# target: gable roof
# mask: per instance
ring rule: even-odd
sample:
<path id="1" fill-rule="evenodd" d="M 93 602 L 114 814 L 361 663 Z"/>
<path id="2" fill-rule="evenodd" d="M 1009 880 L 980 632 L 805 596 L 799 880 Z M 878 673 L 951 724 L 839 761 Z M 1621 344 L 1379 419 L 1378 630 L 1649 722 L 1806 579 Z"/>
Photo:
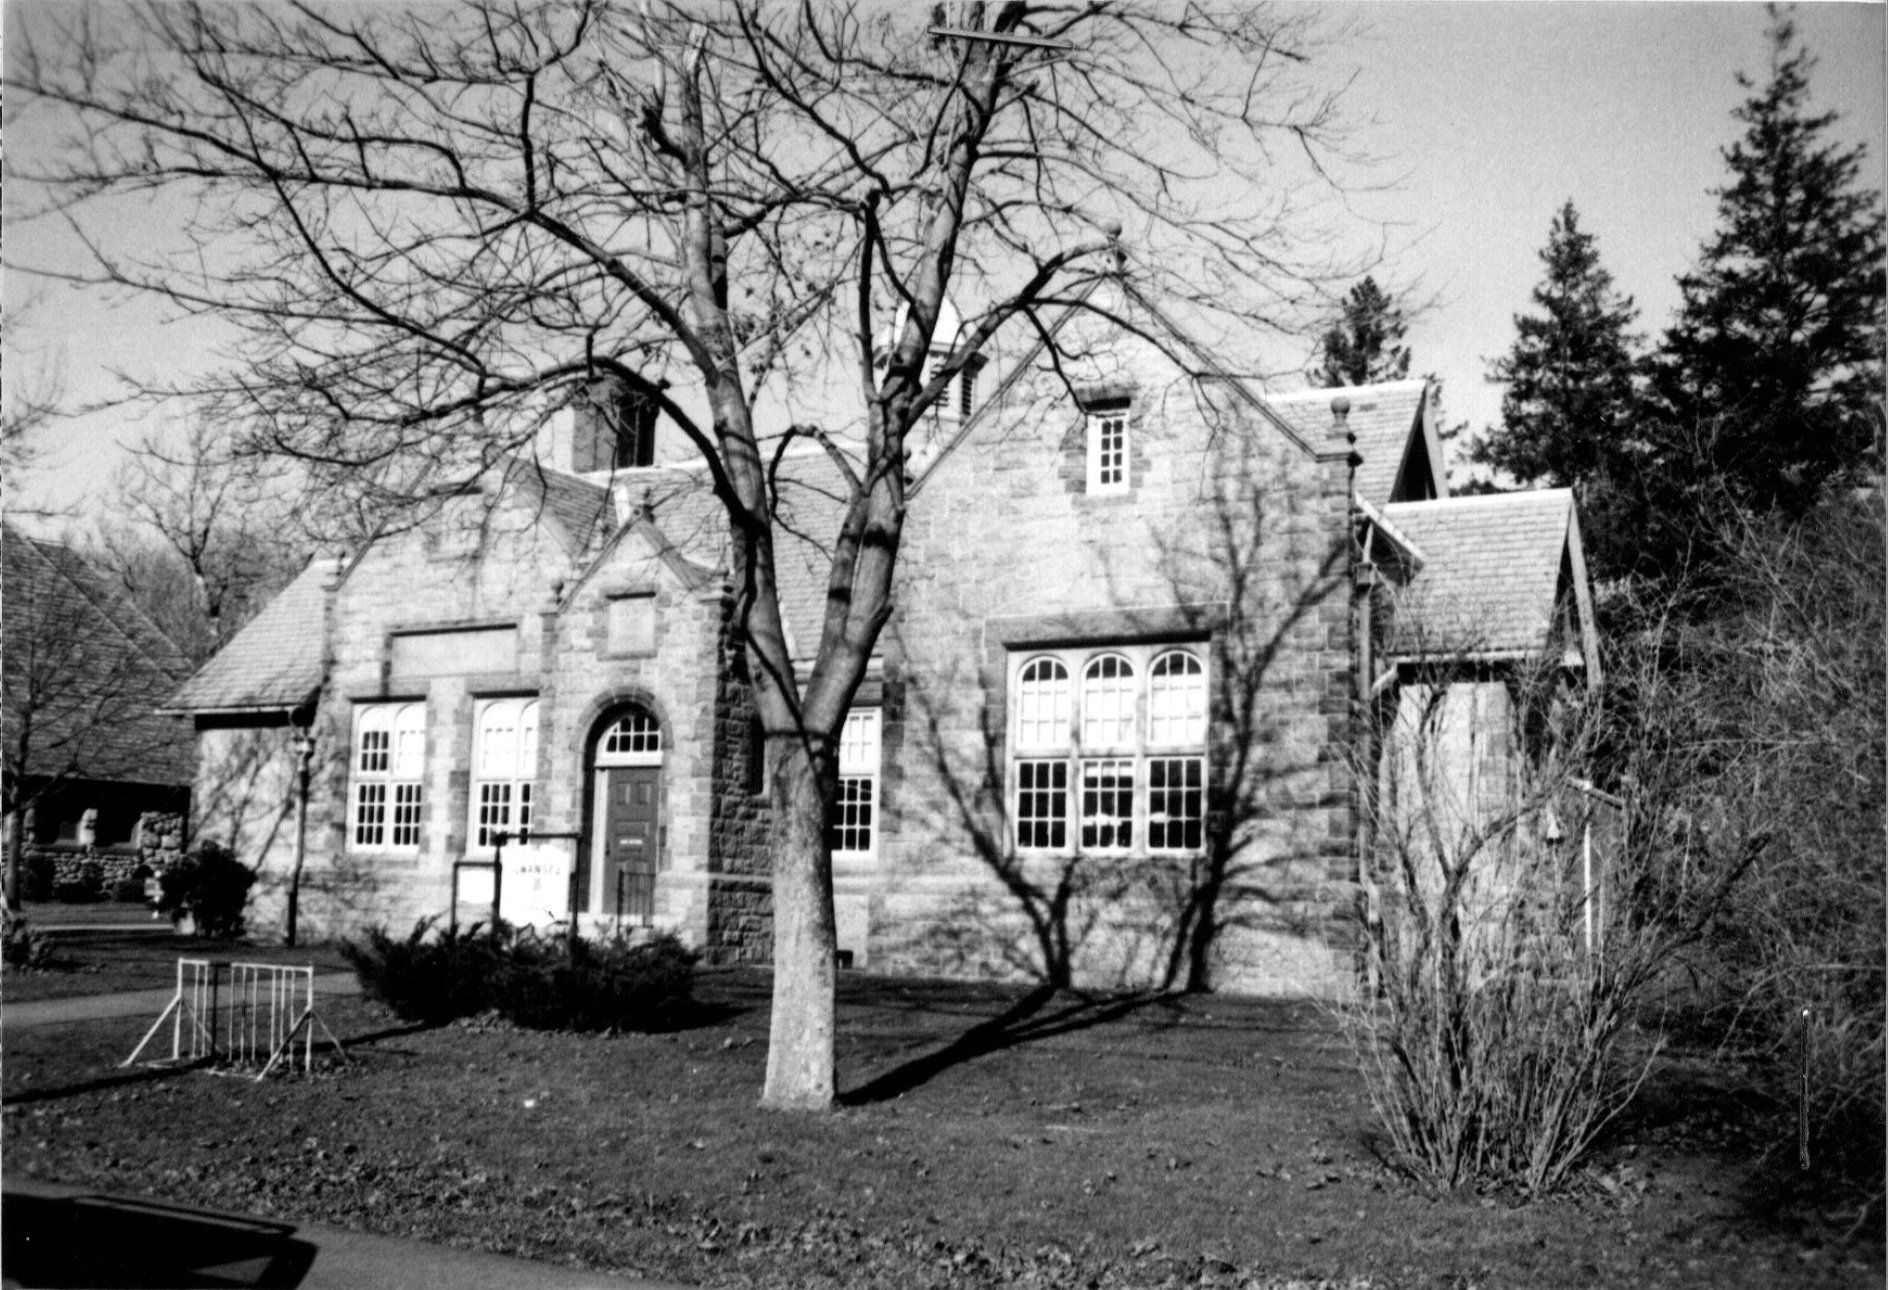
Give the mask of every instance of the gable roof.
<path id="1" fill-rule="evenodd" d="M 59 543 L 31 538 L 8 526 L 0 526 L 3 553 L 5 722 L 9 747 L 14 747 L 23 718 L 32 719 L 23 774 L 166 785 L 188 785 L 193 777 L 194 753 L 189 730 L 159 714 L 159 704 L 189 671 L 184 653 L 120 589 L 76 551 Z"/>
<path id="2" fill-rule="evenodd" d="M 165 710 L 184 713 L 241 712 L 292 710 L 308 702 L 322 683 L 325 668 L 326 594 L 342 563 L 335 558 L 317 558 L 171 696 Z"/>
<path id="3" fill-rule="evenodd" d="M 1572 490 L 1557 489 L 1390 504 L 1381 511 L 1427 558 L 1397 599 L 1392 651 L 1410 657 L 1484 659 L 1538 655 L 1551 641 L 1558 626 L 1556 615 L 1570 592 L 1581 638 L 1576 644 L 1590 677 L 1597 677 L 1596 641 Z"/>
<path id="4" fill-rule="evenodd" d="M 832 544 L 839 531 L 847 500 L 847 484 L 823 449 L 811 445 L 782 453 L 775 476 L 775 562 L 780 604 L 791 653 L 798 659 L 809 659 L 818 642 L 823 619 Z M 619 529 L 591 570 L 606 562 L 607 552 L 631 532 L 643 532 L 659 555 L 692 587 L 730 568 L 728 522 L 720 499 L 715 496 L 704 463 L 647 469 L 617 475 L 612 485 L 620 491 L 628 522 Z M 565 594 L 574 596 L 581 578 Z"/>
<path id="5" fill-rule="evenodd" d="M 608 485 L 522 458 L 510 473 L 511 478 L 523 486 L 518 500 L 521 505 L 534 506 L 570 554 L 579 555 L 588 551 L 614 527 L 615 517 Z"/>
<path id="6" fill-rule="evenodd" d="M 1332 400 L 1342 395 L 1351 404 L 1346 420 L 1361 460 L 1354 483 L 1356 493 L 1377 506 L 1393 501 L 1417 446 L 1428 458 L 1438 497 L 1448 498 L 1446 475 L 1432 427 L 1425 415 L 1429 382 L 1423 378 L 1351 387 L 1334 387 L 1266 397 L 1275 410 L 1311 442 L 1323 442 L 1333 435 Z"/>

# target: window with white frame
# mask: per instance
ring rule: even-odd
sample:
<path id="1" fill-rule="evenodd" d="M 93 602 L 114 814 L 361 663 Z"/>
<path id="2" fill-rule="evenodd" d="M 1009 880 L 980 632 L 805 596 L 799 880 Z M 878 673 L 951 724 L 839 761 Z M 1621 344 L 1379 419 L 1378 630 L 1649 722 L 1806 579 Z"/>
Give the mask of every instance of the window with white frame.
<path id="1" fill-rule="evenodd" d="M 864 708 L 849 711 L 839 742 L 838 786 L 827 825 L 831 851 L 836 855 L 865 855 L 875 850 L 881 746 L 880 709 Z"/>
<path id="2" fill-rule="evenodd" d="M 1122 852 L 1198 850 L 1205 845 L 1208 711 L 1207 669 L 1200 646 L 1137 646 L 1029 651 L 1015 655 L 1011 707 L 1011 800 L 1015 845 L 1021 850 Z"/>
<path id="3" fill-rule="evenodd" d="M 1123 493 L 1129 489 L 1128 452 L 1129 403 L 1125 400 L 1108 400 L 1085 406 L 1087 441 L 1087 493 L 1092 494 Z"/>
<path id="4" fill-rule="evenodd" d="M 354 751 L 352 765 L 349 839 L 352 850 L 414 851 L 420 846 L 425 762 L 425 703 L 363 705 L 356 709 Z"/>
<path id="5" fill-rule="evenodd" d="M 498 832 L 510 833 L 513 839 L 531 826 L 538 737 L 538 702 L 533 699 L 497 699 L 482 702 L 478 707 L 470 800 L 470 835 L 473 850 L 493 850 Z"/>

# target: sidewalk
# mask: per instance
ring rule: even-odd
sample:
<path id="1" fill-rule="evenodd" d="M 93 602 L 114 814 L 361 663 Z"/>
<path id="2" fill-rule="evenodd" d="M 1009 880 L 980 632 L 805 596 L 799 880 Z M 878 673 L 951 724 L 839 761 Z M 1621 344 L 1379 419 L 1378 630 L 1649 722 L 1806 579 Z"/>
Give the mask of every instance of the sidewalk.
<path id="1" fill-rule="evenodd" d="M 379 1286 L 406 1290 L 681 1290 L 673 1285 L 419 1242 L 169 1205 L 160 1201 L 108 1195 L 7 1175 L 0 1185 L 4 1246 L 0 1286 L 25 1288 L 46 1285 L 296 1287 L 302 1290 L 358 1290 Z"/>
<path id="2" fill-rule="evenodd" d="M 174 997 L 175 986 L 144 990 L 0 1004 L 0 1030 L 135 1016 L 147 1016 L 154 1021 Z M 351 973 L 316 974 L 314 985 L 317 998 L 359 995 L 358 979 Z"/>

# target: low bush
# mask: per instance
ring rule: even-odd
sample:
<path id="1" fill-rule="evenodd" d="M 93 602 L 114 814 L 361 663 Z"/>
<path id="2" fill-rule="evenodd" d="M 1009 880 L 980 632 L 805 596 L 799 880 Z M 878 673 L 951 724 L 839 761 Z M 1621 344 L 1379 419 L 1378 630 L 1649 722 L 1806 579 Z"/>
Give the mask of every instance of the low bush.
<path id="1" fill-rule="evenodd" d="M 141 903 L 146 899 L 144 881 L 134 878 L 125 878 L 113 883 L 111 887 L 110 896 L 114 903 L 136 904 Z"/>
<path id="2" fill-rule="evenodd" d="M 56 882 L 53 889 L 54 898 L 62 903 L 76 904 L 93 903 L 105 899 L 106 894 L 102 867 L 95 861 L 87 860 L 81 864 L 75 879 L 65 882 Z"/>
<path id="3" fill-rule="evenodd" d="M 54 898 L 56 885 L 56 865 L 52 856 L 44 852 L 34 852 L 27 855 L 24 860 L 22 878 L 22 899 L 28 901 L 43 902 Z"/>
<path id="4" fill-rule="evenodd" d="M 26 918 L 9 912 L 5 913 L 3 938 L 0 942 L 0 959 L 8 969 L 33 971 L 46 969 L 54 965 L 55 955 L 51 940 L 31 926 Z"/>
<path id="5" fill-rule="evenodd" d="M 186 915 L 192 918 L 197 935 L 224 938 L 238 937 L 244 929 L 244 908 L 256 875 L 239 861 L 228 848 L 209 840 L 166 870 L 160 879 L 159 911 L 170 916 L 174 923 Z"/>
<path id="6" fill-rule="evenodd" d="M 488 1006 L 491 982 L 504 937 L 502 931 L 475 924 L 467 930 L 436 929 L 436 917 L 420 920 L 405 938 L 396 940 L 381 928 L 369 928 L 362 940 L 343 942 L 340 952 L 354 969 L 366 996 L 385 1004 L 404 1020 L 435 1024 L 480 1012 Z"/>
<path id="7" fill-rule="evenodd" d="M 435 1024 L 491 1009 L 527 1028 L 588 1031 L 665 1029 L 681 1022 L 691 1002 L 695 954 L 669 933 L 638 944 L 621 935 L 603 942 L 539 936 L 533 931 L 481 925 L 462 931 L 438 928 L 436 918 L 422 919 L 406 937 L 397 940 L 382 929 L 370 929 L 361 940 L 344 944 L 341 953 L 355 969 L 365 995 L 388 1005 L 403 1019 Z"/>
<path id="8" fill-rule="evenodd" d="M 620 1030 L 650 1031 L 668 1028 L 680 1022 L 690 1003 L 696 954 L 667 933 L 646 942 L 634 943 L 620 934 L 605 942 L 525 935 L 514 938 L 501 962 L 492 1004 L 511 1021 L 528 1028 L 585 1031 Z"/>

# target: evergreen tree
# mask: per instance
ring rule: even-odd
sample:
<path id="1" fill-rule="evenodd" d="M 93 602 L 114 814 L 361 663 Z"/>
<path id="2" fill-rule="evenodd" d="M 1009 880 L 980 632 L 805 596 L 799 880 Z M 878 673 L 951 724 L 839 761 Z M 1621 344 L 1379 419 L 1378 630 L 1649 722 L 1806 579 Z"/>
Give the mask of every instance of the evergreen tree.
<path id="1" fill-rule="evenodd" d="M 1797 45 L 1793 23 L 1772 8 L 1770 80 L 1761 90 L 1746 76 L 1738 81 L 1753 93 L 1735 113 L 1746 132 L 1724 155 L 1732 176 L 1719 197 L 1719 226 L 1694 273 L 1681 278 L 1681 314 L 1666 337 L 1656 385 L 1668 424 L 1663 476 L 1708 481 L 1714 491 L 1746 511 L 1802 511 L 1830 486 L 1880 468 L 1876 421 L 1883 378 L 1884 324 L 1883 229 L 1879 195 L 1856 186 L 1863 150 L 1828 141 L 1835 113 L 1811 114 L 1808 108 L 1811 56 Z"/>
<path id="2" fill-rule="evenodd" d="M 1580 229 L 1576 208 L 1569 200 L 1554 217 L 1541 258 L 1547 272 L 1531 296 L 1538 313 L 1515 316 L 1517 336 L 1511 351 L 1491 365 L 1490 380 L 1505 386 L 1501 424 L 1473 446 L 1472 460 L 1501 470 L 1519 482 L 1585 490 L 1615 465 L 1633 427 L 1638 403 L 1634 380 L 1639 364 L 1632 351 L 1637 339 L 1629 330 L 1638 313 L 1631 299 L 1615 292 L 1611 275 L 1601 264 L 1594 236 Z"/>
<path id="3" fill-rule="evenodd" d="M 1402 343 L 1408 323 L 1402 307 L 1367 276 L 1350 290 L 1338 318 L 1324 335 L 1321 344 L 1322 361 L 1307 374 L 1314 387 L 1353 386 L 1405 378 L 1409 372 L 1410 352 Z"/>

